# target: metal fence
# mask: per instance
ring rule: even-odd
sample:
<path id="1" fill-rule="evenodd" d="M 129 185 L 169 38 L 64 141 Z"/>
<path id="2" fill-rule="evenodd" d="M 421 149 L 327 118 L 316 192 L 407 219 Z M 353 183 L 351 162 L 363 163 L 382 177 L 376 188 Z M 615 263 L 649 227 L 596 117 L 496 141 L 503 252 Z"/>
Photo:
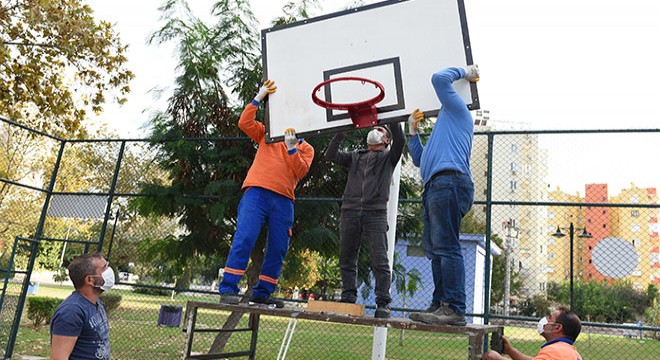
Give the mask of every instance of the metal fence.
<path id="1" fill-rule="evenodd" d="M 571 306 L 583 320 L 583 331 L 576 344 L 585 359 L 626 358 L 633 352 L 638 359 L 654 359 L 660 351 L 660 312 L 656 293 L 660 282 L 658 179 L 645 177 L 639 167 L 653 167 L 660 130 L 526 131 L 493 131 L 481 127 L 475 135 L 471 164 L 475 188 L 475 203 L 465 220 L 462 238 L 466 268 L 469 321 L 477 323 L 504 323 L 506 335 L 514 346 L 533 356 L 544 340 L 535 332 L 536 321 L 554 306 Z M 118 284 L 111 292 L 123 296 L 119 307 L 110 314 L 113 359 L 180 359 L 186 336 L 181 332 L 181 309 L 188 300 L 218 302 L 217 289 L 226 254 L 200 254 L 182 270 L 169 259 L 166 245 L 188 230 L 180 226 L 180 214 L 140 217 L 132 200 L 145 197 L 144 184 L 168 183 L 168 177 L 154 160 L 158 146 L 144 139 L 62 140 L 3 120 L 0 124 L 3 151 L 0 172 L 0 270 L 4 280 L 0 308 L 0 350 L 5 355 L 48 355 L 48 328 L 34 329 L 23 308 L 32 296 L 67 297 L 73 287 L 53 280 L 53 273 L 81 253 L 98 250 L 105 254 L 118 275 Z M 339 206 L 345 178 L 340 174 L 328 180 L 316 173 L 314 193 L 303 187 L 296 196 L 296 227 L 314 230 L 294 234 L 276 296 L 302 308 L 312 298 L 335 299 L 340 289 L 338 262 L 338 232 Z M 429 262 L 421 249 L 421 182 L 419 173 L 405 152 L 401 172 L 392 291 L 394 316 L 402 317 L 428 307 L 433 289 Z M 370 358 L 374 329 L 301 320 L 286 355 L 294 359 L 361 359 Z M 396 359 L 465 359 L 467 350 L 467 337 L 389 330 L 387 337 L 386 357 Z M 256 358 L 276 359 L 287 325 L 287 319 L 262 317 Z M 360 301 L 372 315 L 375 304 L 367 248 L 363 245 L 360 263 L 361 282 Z M 219 152 L 246 146 L 248 138 L 187 140 L 212 144 Z M 328 138 L 309 138 L 317 153 L 312 167 L 332 167 L 321 157 Z M 202 313 L 199 319 L 210 328 L 220 328 L 229 314 Z M 212 204 L 227 194 L 186 194 L 186 198 Z M 204 353 L 215 340 L 213 333 L 197 338 L 194 350 Z M 235 334 L 227 344 L 227 350 L 244 347 L 250 338 Z M 218 242 L 228 246 L 232 236 L 225 234 Z M 620 175 L 629 174 L 629 184 L 621 186 Z M 225 206 L 237 206 L 234 198 Z"/>

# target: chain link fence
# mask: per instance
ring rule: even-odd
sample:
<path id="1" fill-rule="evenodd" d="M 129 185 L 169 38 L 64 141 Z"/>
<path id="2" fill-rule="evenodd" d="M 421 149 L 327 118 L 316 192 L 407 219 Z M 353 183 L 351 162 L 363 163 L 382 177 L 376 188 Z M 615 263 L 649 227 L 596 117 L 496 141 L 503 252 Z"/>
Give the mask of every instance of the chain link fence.
<path id="1" fill-rule="evenodd" d="M 658 179 L 636 179 L 636 168 L 653 166 L 654 152 L 649 150 L 660 140 L 660 131 L 489 131 L 482 127 L 475 135 L 471 163 L 476 199 L 462 229 L 469 322 L 505 324 L 505 334 L 514 347 L 534 356 L 544 340 L 536 333 L 536 321 L 557 306 L 573 307 L 585 324 L 576 345 L 584 358 L 622 358 L 655 359 L 660 351 L 660 312 L 657 289 L 660 284 L 660 268 L 657 183 L 634 184 Z M 164 161 L 159 149 L 165 143 L 142 140 L 60 140 L 4 120 L 0 125 L 3 140 L 0 173 L 0 268 L 5 281 L 2 290 L 0 344 L 6 354 L 48 356 L 48 327 L 36 330 L 23 310 L 13 349 L 11 327 L 21 294 L 27 294 L 26 307 L 31 296 L 67 297 L 73 289 L 69 282 L 56 277 L 72 258 L 85 252 L 100 250 L 109 260 L 119 279 L 110 293 L 122 296 L 119 307 L 109 312 L 113 359 L 179 359 L 185 344 L 182 313 L 188 300 L 218 302 L 217 289 L 235 225 L 235 216 L 222 216 L 208 229 L 199 231 L 198 242 L 210 250 L 187 253 L 180 241 L 190 233 L 188 216 L 176 209 L 182 202 L 204 210 L 192 216 L 229 213 L 239 205 L 241 177 L 209 175 L 218 185 L 213 192 L 200 185 L 198 193 L 153 192 L 177 180 L 163 169 L 185 168 L 194 162 Z M 337 300 L 341 287 L 338 264 L 339 244 L 339 216 L 345 173 L 322 158 L 330 136 L 308 139 L 317 151 L 311 170 L 298 186 L 293 237 L 275 296 L 287 301 L 287 306 L 304 307 L 313 299 Z M 404 151 L 401 173 L 392 286 L 394 318 L 428 308 L 433 290 L 430 265 L 421 248 L 422 213 L 420 172 Z M 286 356 L 293 359 L 369 359 L 374 335 L 372 328 L 300 320 Z M 468 345 L 467 336 L 392 330 L 387 332 L 387 359 L 465 359 Z M 248 138 L 177 140 L 174 146 L 230 156 L 234 161 L 219 161 L 214 169 L 231 170 L 251 163 L 254 147 Z M 276 359 L 289 319 L 262 316 L 256 353 L 259 359 Z M 365 304 L 370 315 L 375 307 L 367 247 L 362 247 L 359 264 L 359 303 Z M 222 327 L 229 313 L 201 309 L 198 323 L 213 329 Z M 217 339 L 213 332 L 196 335 L 193 351 L 204 354 Z M 235 334 L 227 342 L 225 352 L 249 348 L 249 333 Z M 149 216 L 141 216 L 155 201 L 171 204 L 171 211 L 152 211 Z M 345 145 L 357 149 L 364 143 L 362 133 L 354 133 Z M 630 174 L 629 184 L 616 183 L 614 175 Z M 19 245 L 38 241 L 38 253 L 32 257 L 29 246 Z M 188 260 L 177 261 L 182 252 Z M 619 147 L 622 138 L 630 145 Z M 248 290 L 247 278 L 240 284 Z M 204 173 L 204 167 L 190 170 Z"/>

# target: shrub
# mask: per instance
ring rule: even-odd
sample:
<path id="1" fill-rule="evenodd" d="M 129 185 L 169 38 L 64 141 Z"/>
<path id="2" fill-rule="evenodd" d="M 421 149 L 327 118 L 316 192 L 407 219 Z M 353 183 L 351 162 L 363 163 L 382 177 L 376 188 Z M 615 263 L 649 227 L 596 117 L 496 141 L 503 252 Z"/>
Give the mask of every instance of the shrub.
<path id="1" fill-rule="evenodd" d="M 122 296 L 118 294 L 108 293 L 109 292 L 105 292 L 101 295 L 100 299 L 109 317 L 113 311 L 119 307 L 122 299 Z"/>
<path id="2" fill-rule="evenodd" d="M 163 288 L 158 285 L 145 283 L 141 283 L 137 282 L 133 287 L 133 292 L 148 295 L 167 296 L 171 293 L 171 289 L 167 289 Z"/>
<path id="3" fill-rule="evenodd" d="M 66 268 L 60 267 L 57 271 L 52 277 L 55 282 L 59 283 L 60 287 L 61 286 L 63 282 L 69 280 L 68 276 L 68 272 Z"/>
<path id="4" fill-rule="evenodd" d="M 550 309 L 552 305 L 546 298 L 545 295 L 537 294 L 533 296 L 525 299 L 522 303 L 520 307 L 520 311 L 521 315 L 533 317 L 542 317 L 550 313 Z"/>
<path id="5" fill-rule="evenodd" d="M 40 329 L 43 324 L 49 324 L 52 316 L 54 312 L 57 307 L 63 300 L 58 298 L 42 297 L 35 296 L 33 297 L 29 297 L 28 310 L 27 318 L 33 321 L 34 326 L 37 330 Z"/>

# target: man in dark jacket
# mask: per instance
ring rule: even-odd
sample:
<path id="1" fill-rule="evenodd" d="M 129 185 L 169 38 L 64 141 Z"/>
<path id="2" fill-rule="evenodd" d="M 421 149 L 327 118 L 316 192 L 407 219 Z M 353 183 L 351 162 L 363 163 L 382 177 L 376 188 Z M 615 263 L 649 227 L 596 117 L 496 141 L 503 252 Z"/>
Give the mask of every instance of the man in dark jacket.
<path id="1" fill-rule="evenodd" d="M 330 143 L 325 153 L 326 159 L 348 168 L 348 177 L 342 200 L 340 226 L 341 245 L 339 258 L 342 281 L 341 302 L 355 303 L 357 299 L 357 263 L 362 237 L 366 239 L 370 254 L 372 270 L 375 278 L 376 309 L 375 318 L 389 318 L 391 298 L 389 291 L 391 283 L 391 272 L 388 257 L 388 247 L 387 232 L 389 228 L 387 218 L 387 204 L 389 197 L 391 179 L 395 168 L 400 160 L 405 142 L 405 137 L 399 124 L 391 125 L 392 137 L 385 127 L 376 126 L 367 135 L 367 149 L 349 152 L 339 151 L 340 144 L 344 138 L 344 134 L 337 134 Z M 416 110 L 411 117 L 422 118 L 424 114 Z M 388 149 L 391 142 L 392 146 Z"/>

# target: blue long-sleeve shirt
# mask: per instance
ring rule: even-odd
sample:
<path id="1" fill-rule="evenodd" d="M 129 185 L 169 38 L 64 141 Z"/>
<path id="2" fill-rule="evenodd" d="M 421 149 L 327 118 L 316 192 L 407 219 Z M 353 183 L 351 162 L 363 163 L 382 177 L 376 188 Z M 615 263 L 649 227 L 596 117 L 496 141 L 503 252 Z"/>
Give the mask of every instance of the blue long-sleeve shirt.
<path id="1" fill-rule="evenodd" d="M 448 68 L 432 74 L 431 82 L 442 105 L 439 111 L 436 122 L 426 146 L 423 146 L 418 135 L 409 137 L 408 146 L 414 165 L 420 167 L 422 179 L 425 185 L 436 173 L 445 170 L 455 170 L 471 176 L 470 161 L 474 129 L 473 119 L 464 102 L 456 92 L 452 85 L 453 82 L 465 77 L 465 70 L 461 68 Z"/>

